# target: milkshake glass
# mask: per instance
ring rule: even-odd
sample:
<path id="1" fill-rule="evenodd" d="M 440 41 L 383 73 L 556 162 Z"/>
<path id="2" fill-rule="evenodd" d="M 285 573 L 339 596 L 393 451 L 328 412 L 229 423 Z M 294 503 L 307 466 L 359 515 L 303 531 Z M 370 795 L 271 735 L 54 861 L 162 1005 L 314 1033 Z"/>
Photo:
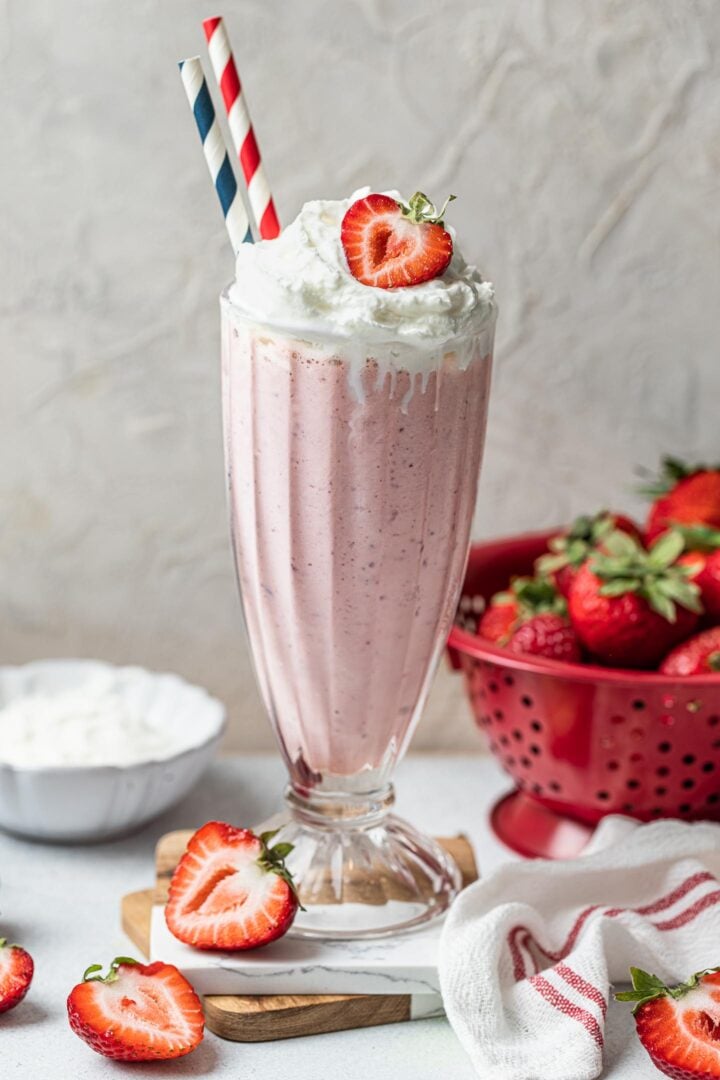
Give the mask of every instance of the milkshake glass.
<path id="1" fill-rule="evenodd" d="M 295 935 L 329 938 L 375 937 L 414 927 L 442 913 L 460 888 L 457 868 L 437 844 L 391 813 L 393 772 L 411 737 L 452 622 L 465 568 L 485 430 L 495 317 L 492 297 L 453 334 L 420 338 L 403 326 L 338 329 L 330 317 L 306 324 L 269 314 L 267 302 L 255 304 L 247 267 L 222 299 L 223 411 L 232 539 L 246 624 L 261 693 L 290 776 L 279 840 L 295 845 L 287 861 L 304 907 L 292 928 Z M 344 204 L 323 204 L 332 223 Z M 296 295 L 291 293 L 289 315 L 297 314 Z"/>

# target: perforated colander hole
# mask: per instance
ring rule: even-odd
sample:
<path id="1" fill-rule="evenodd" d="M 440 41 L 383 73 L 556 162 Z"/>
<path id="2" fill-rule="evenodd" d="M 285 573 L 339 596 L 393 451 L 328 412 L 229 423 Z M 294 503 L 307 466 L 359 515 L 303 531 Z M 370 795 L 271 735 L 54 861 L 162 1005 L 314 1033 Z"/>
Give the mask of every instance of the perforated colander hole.
<path id="1" fill-rule="evenodd" d="M 707 721 L 709 726 L 714 727 L 718 726 L 720 723 L 720 716 L 716 714 L 713 714 L 709 716 Z"/>
<path id="2" fill-rule="evenodd" d="M 502 721 L 504 718 L 504 714 L 502 710 L 496 709 L 493 714 L 495 718 L 498 722 Z"/>
<path id="3" fill-rule="evenodd" d="M 713 762 L 707 760 L 702 766 L 702 771 L 706 773 L 710 773 L 710 772 L 714 771 L 715 766 Z"/>
<path id="4" fill-rule="evenodd" d="M 522 741 L 523 737 L 523 732 L 519 729 L 513 729 L 512 734 L 513 738 L 517 741 Z"/>
<path id="5" fill-rule="evenodd" d="M 646 705 L 645 701 L 642 699 L 635 699 L 632 703 L 632 708 L 637 711 L 641 711 L 645 709 Z"/>
<path id="6" fill-rule="evenodd" d="M 612 760 L 607 762 L 606 766 L 609 771 L 616 771 L 620 768 L 619 762 L 615 760 Z"/>
<path id="7" fill-rule="evenodd" d="M 542 795 L 543 789 L 540 784 L 534 783 L 530 789 L 537 795 Z"/>
<path id="8" fill-rule="evenodd" d="M 678 813 L 685 814 L 690 813 L 692 808 L 690 804 L 686 803 L 678 805 Z"/>
<path id="9" fill-rule="evenodd" d="M 532 761 L 528 757 L 524 756 L 520 758 L 520 764 L 524 767 L 529 769 L 532 765 Z"/>
<path id="10" fill-rule="evenodd" d="M 661 808 L 657 807 L 651 809 L 650 813 L 652 817 L 657 817 L 661 816 L 663 812 Z"/>
<path id="11" fill-rule="evenodd" d="M 533 704 L 532 698 L 528 695 L 523 695 L 521 698 L 521 704 L 526 708 L 532 708 Z"/>
<path id="12" fill-rule="evenodd" d="M 491 693 L 497 693 L 499 689 L 497 682 L 491 680 L 488 684 L 488 688 Z"/>
<path id="13" fill-rule="evenodd" d="M 657 748 L 659 752 L 664 754 L 669 753 L 672 749 L 672 744 L 669 742 L 660 742 Z"/>
<path id="14" fill-rule="evenodd" d="M 627 788 L 631 790 L 636 790 L 641 786 L 640 781 L 636 779 L 629 779 L 627 782 Z"/>
<path id="15" fill-rule="evenodd" d="M 515 758 L 511 755 L 507 755 L 504 760 L 505 760 L 505 764 L 509 767 L 515 766 Z"/>
<path id="16" fill-rule="evenodd" d="M 634 804 L 627 802 L 622 805 L 623 812 L 628 813 L 632 813 L 634 809 Z"/>
<path id="17" fill-rule="evenodd" d="M 691 754 L 687 754 L 683 756 L 682 760 L 685 765 L 691 765 L 695 763 L 696 759 L 695 755 Z"/>
<path id="18" fill-rule="evenodd" d="M 530 753 L 536 756 L 541 755 L 541 748 L 535 744 L 530 744 L 529 749 Z"/>
<path id="19" fill-rule="evenodd" d="M 720 793 L 713 793 L 708 796 L 706 800 L 708 804 L 713 805 L 717 804 L 720 800 Z"/>
<path id="20" fill-rule="evenodd" d="M 530 724 L 531 729 L 535 732 L 539 733 L 542 729 L 542 724 L 537 720 L 533 720 Z"/>
<path id="21" fill-rule="evenodd" d="M 688 778 L 682 781 L 681 787 L 686 790 L 690 790 L 695 787 L 695 780 L 691 779 L 692 778 Z"/>
<path id="22" fill-rule="evenodd" d="M 558 793 L 562 790 L 561 786 L 558 782 L 553 780 L 549 782 L 549 789 L 554 792 Z"/>
<path id="23" fill-rule="evenodd" d="M 667 777 L 670 773 L 669 767 L 665 766 L 661 766 L 656 769 L 656 774 L 661 777 Z"/>
<path id="24" fill-rule="evenodd" d="M 596 793 L 596 798 L 601 801 L 607 801 L 610 797 L 609 792 L 603 790 Z"/>
<path id="25" fill-rule="evenodd" d="M 655 788 L 655 795 L 659 797 L 664 797 L 667 793 L 667 788 L 664 786 L 659 786 Z"/>
<path id="26" fill-rule="evenodd" d="M 513 686 L 515 681 L 512 675 L 507 674 L 503 677 L 503 681 L 506 686 L 511 687 Z"/>
<path id="27" fill-rule="evenodd" d="M 499 741 L 500 745 L 506 747 L 509 745 L 510 741 L 509 737 L 504 734 L 500 736 Z"/>

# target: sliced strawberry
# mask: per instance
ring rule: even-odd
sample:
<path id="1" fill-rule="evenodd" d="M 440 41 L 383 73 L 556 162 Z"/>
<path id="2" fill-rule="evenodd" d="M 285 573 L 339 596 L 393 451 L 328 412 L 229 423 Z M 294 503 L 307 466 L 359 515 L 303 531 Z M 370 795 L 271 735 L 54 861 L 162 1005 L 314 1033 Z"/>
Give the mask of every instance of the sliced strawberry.
<path id="1" fill-rule="evenodd" d="M 385 289 L 416 285 L 439 276 L 449 264 L 453 253 L 453 240 L 443 225 L 442 218 L 447 202 L 440 212 L 422 193 L 417 192 L 406 206 L 387 195 L 371 194 L 353 203 L 346 212 L 341 225 L 341 239 L 351 274 L 363 284 Z"/>
<path id="2" fill-rule="evenodd" d="M 169 930 L 180 940 L 199 949 L 246 950 L 264 945 L 287 933 L 299 906 L 292 879 L 283 862 L 293 847 L 288 844 L 268 845 L 275 833 L 264 833 L 259 837 L 250 831 L 219 822 L 209 822 L 194 834 L 172 878 L 165 915 Z"/>
<path id="3" fill-rule="evenodd" d="M 580 644 L 574 630 L 566 617 L 558 614 L 546 613 L 533 616 L 519 626 L 509 639 L 508 648 L 513 652 L 544 657 L 567 662 L 579 662 L 582 657 Z"/>
<path id="4" fill-rule="evenodd" d="M 720 970 L 716 968 L 695 974 L 687 983 L 670 988 L 655 976 L 636 968 L 631 968 L 633 990 L 616 994 L 617 1000 L 636 1002 L 634 1013 L 637 1033 L 657 1069 L 676 1080 L 712 1080 L 720 1077 Z"/>
<path id="5" fill-rule="evenodd" d="M 24 949 L 17 945 L 8 945 L 6 939 L 0 937 L 0 1013 L 8 1011 L 16 1006 L 25 996 L 30 986 L 33 977 L 34 965 L 32 958 Z"/>
<path id="6" fill-rule="evenodd" d="M 720 627 L 714 627 L 697 634 L 680 644 L 667 655 L 658 669 L 662 674 L 681 677 L 714 673 L 720 673 Z"/>
<path id="7" fill-rule="evenodd" d="M 157 962 L 144 966 L 130 958 L 120 957 L 113 961 L 106 977 L 98 975 L 102 965 L 93 965 L 86 970 L 81 983 L 74 987 L 68 998 L 67 1005 L 70 1026 L 92 1049 L 108 1058 L 125 1061 L 164 1060 L 184 1056 L 196 1048 L 203 1038 L 204 1020 L 200 1000 L 190 984 L 175 966 Z"/>

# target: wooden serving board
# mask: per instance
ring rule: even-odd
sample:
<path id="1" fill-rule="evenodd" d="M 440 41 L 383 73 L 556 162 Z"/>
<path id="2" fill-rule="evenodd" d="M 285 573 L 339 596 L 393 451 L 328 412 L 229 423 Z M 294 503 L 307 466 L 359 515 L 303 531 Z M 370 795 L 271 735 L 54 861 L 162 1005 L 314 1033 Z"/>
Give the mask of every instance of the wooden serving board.
<path id="1" fill-rule="evenodd" d="M 207 1027 L 220 1037 L 235 1041 L 250 1042 L 275 1040 L 392 1023 L 413 1019 L 412 997 L 406 995 L 287 995 L 243 996 L 209 995 L 203 998 Z M 146 958 L 149 954 L 152 905 L 165 903 L 172 874 L 192 834 L 192 830 L 170 832 L 161 838 L 156 848 L 156 880 L 154 888 L 128 894 L 121 899 L 122 929 Z M 455 860 L 461 870 L 464 886 L 477 879 L 477 870 L 471 845 L 463 835 L 438 841 Z"/>

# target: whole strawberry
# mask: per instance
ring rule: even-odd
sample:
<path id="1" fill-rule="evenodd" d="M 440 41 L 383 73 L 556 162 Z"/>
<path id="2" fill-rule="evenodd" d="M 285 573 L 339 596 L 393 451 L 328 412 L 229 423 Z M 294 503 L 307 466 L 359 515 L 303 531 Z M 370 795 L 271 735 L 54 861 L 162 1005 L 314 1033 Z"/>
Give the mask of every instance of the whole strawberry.
<path id="1" fill-rule="evenodd" d="M 192 1052 L 203 1039 L 204 1021 L 202 1006 L 192 986 L 175 966 L 159 962 L 143 965 L 129 957 L 119 957 L 112 962 L 107 976 L 100 976 L 101 965 L 93 964 L 85 971 L 82 982 L 74 987 L 67 1000 L 68 1019 L 72 1030 L 99 1054 L 117 1061 L 157 1061 L 177 1058 Z"/>
<path id="2" fill-rule="evenodd" d="M 177 939 L 196 948 L 234 951 L 258 948 L 280 937 L 291 927 L 299 905 L 294 884 L 284 861 L 293 846 L 286 843 L 270 844 L 276 832 L 268 832 L 261 835 L 220 822 L 208 822 L 193 835 L 173 875 L 165 915 L 167 926 Z"/>
<path id="3" fill-rule="evenodd" d="M 548 613 L 565 615 L 567 610 L 565 601 L 559 594 L 552 581 L 541 576 L 514 578 L 507 590 L 493 596 L 478 626 L 478 633 L 485 638 L 500 645 L 507 645 L 516 630 L 529 619 L 537 615 Z"/>
<path id="4" fill-rule="evenodd" d="M 341 225 L 341 240 L 350 272 L 361 284 L 386 289 L 417 285 L 441 275 L 450 262 L 453 252 L 452 235 L 444 228 L 443 215 L 452 195 L 439 211 L 422 192 L 416 192 L 406 205 L 385 194 L 372 193 L 356 201 L 347 210 Z"/>
<path id="5" fill-rule="evenodd" d="M 689 465 L 667 456 L 664 460 L 660 481 L 644 490 L 654 498 L 646 524 L 646 538 L 649 543 L 674 525 L 696 526 L 703 525 L 720 529 L 720 466 Z"/>
<path id="6" fill-rule="evenodd" d="M 677 646 L 667 655 L 661 664 L 659 670 L 662 674 L 673 676 L 688 676 L 720 673 L 720 627 L 713 627 L 695 635 Z"/>
<path id="7" fill-rule="evenodd" d="M 0 1013 L 8 1011 L 15 1007 L 26 995 L 32 981 L 34 970 L 34 964 L 32 958 L 26 950 L 17 945 L 8 945 L 6 938 L 0 938 Z"/>
<path id="8" fill-rule="evenodd" d="M 607 511 L 602 511 L 594 515 L 583 515 L 576 518 L 567 530 L 550 539 L 548 543 L 549 552 L 538 559 L 535 565 L 538 573 L 551 578 L 559 592 L 564 596 L 568 596 L 574 576 L 593 551 L 601 547 L 603 541 L 616 529 L 625 532 L 638 540 L 642 539 L 635 523 L 623 515 Z"/>
<path id="9" fill-rule="evenodd" d="M 582 657 L 580 643 L 574 630 L 566 616 L 550 613 L 534 615 L 519 626 L 512 635 L 508 643 L 508 648 L 514 652 L 568 662 L 579 662 Z"/>
<path id="10" fill-rule="evenodd" d="M 674 1080 L 712 1080 L 720 1077 L 720 968 L 715 968 L 696 973 L 686 983 L 669 988 L 656 976 L 636 968 L 630 968 L 633 990 L 615 994 L 616 1000 L 636 1002 L 634 1015 L 638 1037 L 657 1069 Z"/>
<path id="11" fill-rule="evenodd" d="M 569 615 L 578 637 L 586 649 L 602 662 L 610 666 L 638 668 L 654 667 L 673 645 L 689 636 L 696 625 L 701 608 L 698 586 L 689 580 L 688 569 L 676 563 L 684 547 L 683 537 L 677 532 L 668 532 L 648 552 L 626 533 L 614 532 L 604 542 L 602 552 L 596 552 L 578 572 L 570 591 Z"/>

